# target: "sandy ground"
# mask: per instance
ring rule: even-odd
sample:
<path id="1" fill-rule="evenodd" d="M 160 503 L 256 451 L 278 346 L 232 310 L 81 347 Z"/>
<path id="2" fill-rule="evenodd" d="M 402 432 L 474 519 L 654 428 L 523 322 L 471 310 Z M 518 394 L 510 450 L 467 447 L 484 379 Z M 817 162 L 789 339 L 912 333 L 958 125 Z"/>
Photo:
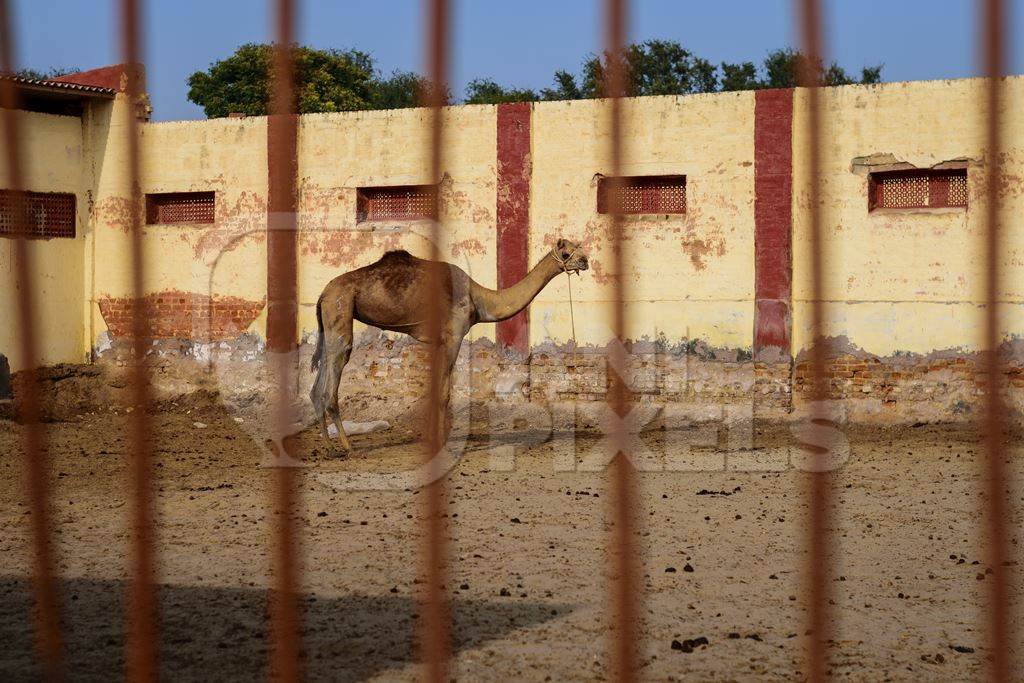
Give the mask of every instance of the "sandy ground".
<path id="1" fill-rule="evenodd" d="M 965 680 L 984 676 L 986 652 L 979 609 L 989 580 L 980 529 L 981 450 L 968 429 L 927 425 L 896 430 L 847 429 L 851 457 L 835 474 L 838 562 L 832 587 L 839 624 L 830 650 L 832 674 L 855 680 Z M 593 448 L 595 440 L 557 435 L 549 440 L 512 435 L 501 440 L 505 446 L 521 443 L 511 472 L 482 439 L 474 439 L 448 479 L 452 560 L 449 585 L 456 621 L 453 675 L 460 680 L 600 680 L 610 676 L 604 652 L 608 639 L 605 543 L 609 535 L 606 474 L 563 470 L 566 456 Z M 650 680 L 799 680 L 805 629 L 802 581 L 806 475 L 798 471 L 719 471 L 644 472 L 639 482 L 637 543 L 642 550 L 642 678 Z M 156 416 L 162 665 L 168 679 L 248 680 L 265 676 L 271 479 L 244 427 L 213 403 L 167 409 Z M 300 529 L 305 597 L 304 671 L 316 680 L 413 680 L 420 673 L 415 646 L 422 497 L 418 491 L 370 492 L 335 490 L 322 482 L 323 474 L 402 470 L 420 460 L 420 446 L 399 429 L 355 438 L 358 454 L 341 460 L 325 450 L 311 431 L 300 436 L 299 449 L 311 466 L 302 470 Z M 122 598 L 125 591 L 127 418 L 109 414 L 47 425 L 55 454 L 51 467 L 69 670 L 75 680 L 105 680 L 123 670 Z M 0 681 L 36 679 L 31 636 L 26 545 L 29 518 L 22 494 L 20 426 L 0 422 Z M 759 427 L 753 449 L 713 445 L 689 449 L 688 462 L 767 462 L 788 452 L 788 429 Z M 656 432 L 646 439 L 653 451 L 686 451 L 686 433 Z M 1008 445 L 1014 483 L 1021 479 L 1020 441 Z M 688 653 L 671 645 L 700 636 L 709 642 Z M 1019 513 L 1010 522 L 1016 542 L 1022 522 Z"/>

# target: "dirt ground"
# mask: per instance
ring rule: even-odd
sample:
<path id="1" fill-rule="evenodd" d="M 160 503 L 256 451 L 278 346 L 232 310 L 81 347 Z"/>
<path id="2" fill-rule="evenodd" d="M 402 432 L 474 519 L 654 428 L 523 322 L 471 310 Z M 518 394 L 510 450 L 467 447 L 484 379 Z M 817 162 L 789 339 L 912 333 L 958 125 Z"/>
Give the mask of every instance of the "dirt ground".
<path id="1" fill-rule="evenodd" d="M 849 460 L 835 472 L 837 565 L 832 597 L 839 624 L 830 648 L 832 674 L 854 680 L 981 679 L 987 658 L 980 609 L 989 579 L 981 531 L 982 465 L 976 434 L 963 427 L 923 425 L 898 429 L 848 428 Z M 453 675 L 460 680 L 598 680 L 607 678 L 607 475 L 565 470 L 566 457 L 594 447 L 595 437 L 509 435 L 499 441 L 516 449 L 515 465 L 496 457 L 487 438 L 475 437 L 448 479 L 452 560 L 449 583 L 456 624 Z M 719 470 L 645 472 L 639 478 L 637 543 L 642 550 L 642 678 L 650 680 L 799 680 L 805 629 L 802 583 L 806 473 Z M 156 416 L 162 667 L 168 680 L 249 680 L 265 676 L 271 477 L 243 424 L 214 401 L 167 406 Z M 408 432 L 397 429 L 354 438 L 358 453 L 342 460 L 325 450 L 313 431 L 303 432 L 298 445 L 310 467 L 301 470 L 300 538 L 304 589 L 304 671 L 315 680 L 413 680 L 420 671 L 413 640 L 418 616 L 421 497 L 419 491 L 349 491 L 332 488 L 330 477 L 340 473 L 402 470 L 420 461 L 421 449 Z M 51 465 L 67 656 L 73 680 L 105 680 L 123 670 L 122 601 L 125 589 L 128 418 L 107 412 L 47 425 L 54 455 Z M 27 540 L 29 518 L 23 495 L 20 426 L 0 419 L 0 680 L 37 679 L 30 628 Z M 788 452 L 789 429 L 778 425 L 758 427 L 752 448 L 706 445 L 689 450 L 697 462 L 767 462 Z M 655 452 L 686 449 L 686 430 L 648 433 L 645 440 Z M 1013 486 L 1021 482 L 1021 446 L 1018 437 L 1007 442 Z M 1012 529 L 1014 560 L 1022 517 L 1018 486 Z M 688 651 L 672 644 L 700 637 L 708 642 Z"/>

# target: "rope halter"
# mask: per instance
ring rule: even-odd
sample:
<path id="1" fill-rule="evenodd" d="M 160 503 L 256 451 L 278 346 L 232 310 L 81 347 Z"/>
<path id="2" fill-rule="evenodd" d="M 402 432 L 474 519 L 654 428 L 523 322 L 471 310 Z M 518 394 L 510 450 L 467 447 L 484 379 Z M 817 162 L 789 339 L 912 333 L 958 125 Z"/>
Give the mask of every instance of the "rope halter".
<path id="1" fill-rule="evenodd" d="M 575 246 L 569 254 L 564 258 L 561 256 L 560 251 L 557 247 L 552 250 L 551 254 L 556 260 L 567 275 L 574 273 L 578 274 L 580 270 L 579 268 L 569 268 L 568 264 L 576 254 L 579 248 L 578 246 Z"/>

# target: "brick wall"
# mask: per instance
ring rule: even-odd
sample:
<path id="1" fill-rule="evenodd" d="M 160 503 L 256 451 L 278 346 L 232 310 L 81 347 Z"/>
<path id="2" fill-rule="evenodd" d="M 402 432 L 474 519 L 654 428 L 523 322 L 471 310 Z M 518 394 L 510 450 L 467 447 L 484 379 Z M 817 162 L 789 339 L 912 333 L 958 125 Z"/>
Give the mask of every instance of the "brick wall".
<path id="1" fill-rule="evenodd" d="M 986 379 L 981 359 L 973 355 L 939 358 L 917 357 L 884 359 L 872 356 L 843 353 L 830 359 L 826 367 L 830 398 L 840 400 L 869 399 L 880 402 L 885 408 L 895 410 L 904 409 L 910 404 L 932 403 L 947 409 L 951 415 L 970 412 L 981 407 Z M 793 392 L 799 398 L 809 399 L 812 387 L 810 364 L 805 359 L 794 364 Z M 1003 376 L 1004 388 L 1011 394 L 1019 395 L 1024 387 L 1024 364 L 1010 360 L 1004 364 Z"/>
<path id="2" fill-rule="evenodd" d="M 212 341 L 233 339 L 244 333 L 264 308 L 265 301 L 250 301 L 235 297 L 213 296 L 176 291 L 165 291 L 148 295 L 143 302 L 143 313 L 147 319 L 147 335 L 154 339 L 186 339 L 198 341 Z M 98 301 L 101 314 L 112 336 L 116 339 L 130 336 L 135 300 L 128 298 L 105 298 Z"/>

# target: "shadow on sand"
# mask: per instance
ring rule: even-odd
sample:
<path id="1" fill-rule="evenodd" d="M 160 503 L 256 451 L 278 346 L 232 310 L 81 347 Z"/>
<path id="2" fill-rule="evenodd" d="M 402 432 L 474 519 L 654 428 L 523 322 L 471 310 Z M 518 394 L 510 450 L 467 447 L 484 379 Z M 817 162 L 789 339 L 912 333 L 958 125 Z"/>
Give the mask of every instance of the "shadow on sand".
<path id="1" fill-rule="evenodd" d="M 168 680 L 254 680 L 267 678 L 267 591 L 263 589 L 217 588 L 166 585 L 159 587 L 161 678 Z M 302 673 L 310 680 L 358 681 L 416 661 L 417 653 L 413 643 L 419 606 L 414 598 L 395 594 L 386 596 L 352 595 L 339 597 L 305 596 Z M 123 600 L 126 586 L 123 581 L 72 579 L 62 581 L 64 650 L 69 680 L 122 680 L 124 673 Z M 470 649 L 519 629 L 554 619 L 571 611 L 566 605 L 528 603 L 515 598 L 501 598 L 491 601 L 457 598 L 454 603 L 454 650 Z M 40 680 L 42 674 L 35 653 L 31 616 L 30 582 L 23 577 L 0 577 L 0 681 Z"/>

